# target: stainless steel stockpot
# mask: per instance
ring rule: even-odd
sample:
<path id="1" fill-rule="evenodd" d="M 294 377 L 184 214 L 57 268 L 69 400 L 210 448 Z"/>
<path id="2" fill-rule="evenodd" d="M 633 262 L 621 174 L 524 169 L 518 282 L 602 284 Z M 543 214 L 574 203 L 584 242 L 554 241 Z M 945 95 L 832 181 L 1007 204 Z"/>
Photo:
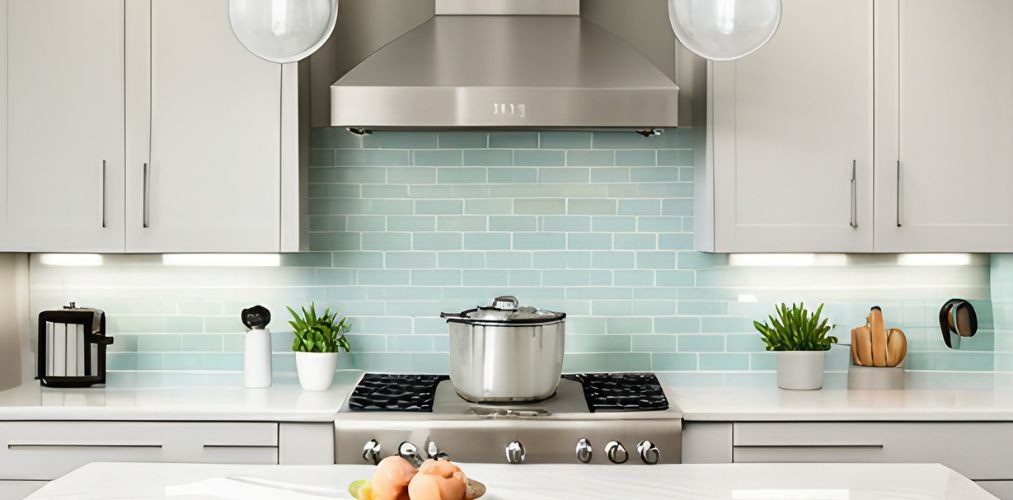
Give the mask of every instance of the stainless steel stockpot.
<path id="1" fill-rule="evenodd" d="M 458 313 L 441 313 L 449 325 L 450 379 L 458 394 L 466 400 L 481 403 L 540 401 L 553 396 L 560 381 L 564 353 L 565 313 L 541 310 L 531 307 L 521 307 L 514 296 L 497 297 L 490 306 L 479 307 Z"/>

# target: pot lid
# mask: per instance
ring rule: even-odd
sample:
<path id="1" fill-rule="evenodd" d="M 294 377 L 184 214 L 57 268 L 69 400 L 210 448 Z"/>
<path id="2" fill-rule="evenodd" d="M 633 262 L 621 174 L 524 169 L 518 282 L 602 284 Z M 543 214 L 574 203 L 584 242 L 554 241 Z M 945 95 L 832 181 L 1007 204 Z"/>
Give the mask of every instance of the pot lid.
<path id="1" fill-rule="evenodd" d="M 518 300 L 512 296 L 496 297 L 490 306 L 481 306 L 458 313 L 444 313 L 440 315 L 450 321 L 510 323 L 524 324 L 553 322 L 565 318 L 566 314 L 547 310 L 542 310 L 529 306 L 520 306 Z"/>

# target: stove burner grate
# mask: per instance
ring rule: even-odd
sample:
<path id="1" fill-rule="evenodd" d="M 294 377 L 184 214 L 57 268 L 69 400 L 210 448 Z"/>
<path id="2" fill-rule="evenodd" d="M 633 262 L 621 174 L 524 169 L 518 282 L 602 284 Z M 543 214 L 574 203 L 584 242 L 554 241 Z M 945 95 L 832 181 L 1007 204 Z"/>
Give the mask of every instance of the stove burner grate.
<path id="1" fill-rule="evenodd" d="M 349 398 L 349 408 L 354 411 L 432 412 L 436 388 L 439 383 L 450 378 L 443 375 L 403 375 L 366 373 Z"/>
<path id="2" fill-rule="evenodd" d="M 624 412 L 668 410 L 668 402 L 660 383 L 655 375 L 650 373 L 592 373 L 589 374 L 564 375 L 564 378 L 582 383 L 585 398 L 590 412 Z"/>

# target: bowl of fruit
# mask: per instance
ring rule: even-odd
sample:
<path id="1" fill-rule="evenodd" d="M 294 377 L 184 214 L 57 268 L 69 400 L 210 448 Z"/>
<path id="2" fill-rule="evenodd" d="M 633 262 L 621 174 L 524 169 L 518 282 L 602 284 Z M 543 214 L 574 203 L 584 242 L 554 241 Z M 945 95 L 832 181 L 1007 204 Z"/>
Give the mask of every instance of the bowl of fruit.
<path id="1" fill-rule="evenodd" d="M 351 496 L 358 500 L 473 500 L 482 497 L 486 491 L 486 486 L 480 482 L 467 478 L 458 466 L 446 459 L 431 459 L 424 461 L 417 469 L 409 461 L 399 456 L 392 456 L 384 459 L 377 466 L 371 478 L 353 482 L 347 489 Z"/>

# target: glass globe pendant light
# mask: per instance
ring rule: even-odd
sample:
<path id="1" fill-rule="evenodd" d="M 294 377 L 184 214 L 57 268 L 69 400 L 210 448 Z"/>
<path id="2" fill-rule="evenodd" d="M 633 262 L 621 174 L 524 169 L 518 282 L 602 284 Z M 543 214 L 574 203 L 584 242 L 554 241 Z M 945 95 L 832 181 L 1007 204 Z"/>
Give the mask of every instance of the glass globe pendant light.
<path id="1" fill-rule="evenodd" d="M 687 49 L 707 59 L 717 61 L 726 61 L 741 58 L 757 50 L 773 37 L 780 23 L 781 17 L 781 0 L 669 0 L 669 15 L 676 36 Z"/>
<path id="2" fill-rule="evenodd" d="M 310 55 L 326 42 L 334 30 L 338 8 L 338 0 L 229 0 L 229 15 L 232 29 L 239 41 L 254 54 L 266 60 L 278 63 L 286 63 L 298 61 Z"/>

